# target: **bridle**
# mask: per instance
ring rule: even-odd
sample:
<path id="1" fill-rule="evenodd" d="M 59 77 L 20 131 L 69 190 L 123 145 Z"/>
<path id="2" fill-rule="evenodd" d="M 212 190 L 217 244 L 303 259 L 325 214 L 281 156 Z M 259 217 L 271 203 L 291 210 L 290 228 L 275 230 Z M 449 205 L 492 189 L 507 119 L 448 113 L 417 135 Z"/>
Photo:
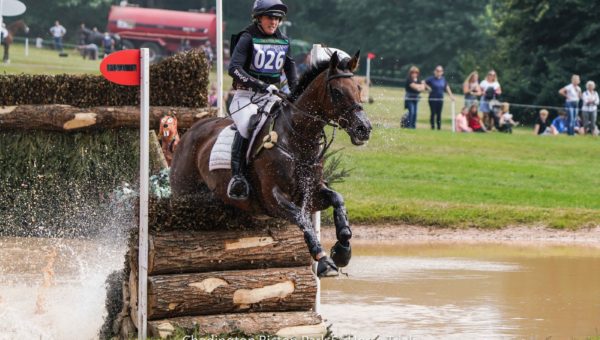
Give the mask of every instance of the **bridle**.
<path id="1" fill-rule="evenodd" d="M 340 123 L 341 120 L 348 120 L 343 116 L 347 113 L 363 110 L 363 106 L 356 102 L 343 110 L 342 113 L 336 121 L 323 119 L 323 118 L 301 109 L 297 106 L 286 96 L 278 93 L 277 96 L 281 98 L 284 102 L 299 113 L 316 121 L 318 121 L 324 124 L 322 131 L 322 135 L 323 141 L 320 143 L 324 146 L 315 160 L 315 163 L 321 162 L 326 152 L 332 144 L 335 138 L 337 127 L 344 127 Z M 335 79 L 344 78 L 351 78 L 355 75 L 351 72 L 346 72 L 330 75 L 328 70 L 327 80 L 326 80 L 328 93 L 332 104 L 335 107 L 339 99 L 331 86 L 330 82 Z M 324 126 L 329 126 L 333 127 L 331 138 L 328 140 Z M 306 140 L 301 134 L 295 132 L 295 129 L 288 123 L 290 130 L 295 134 Z"/>

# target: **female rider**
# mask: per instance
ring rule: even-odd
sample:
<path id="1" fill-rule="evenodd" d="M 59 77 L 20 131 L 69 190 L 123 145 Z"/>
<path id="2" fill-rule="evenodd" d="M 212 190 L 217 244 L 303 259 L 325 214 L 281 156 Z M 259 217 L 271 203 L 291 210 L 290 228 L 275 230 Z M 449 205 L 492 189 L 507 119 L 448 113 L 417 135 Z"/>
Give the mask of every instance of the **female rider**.
<path id="1" fill-rule="evenodd" d="M 228 196 L 233 199 L 245 200 L 249 195 L 249 184 L 245 177 L 246 159 L 246 152 L 250 136 L 249 125 L 250 118 L 258 112 L 259 108 L 268 112 L 274 103 L 280 99 L 275 94 L 279 92 L 278 84 L 284 71 L 290 90 L 294 88 L 297 82 L 297 77 L 295 64 L 291 56 L 289 39 L 277 28 L 287 13 L 287 6 L 279 0 L 256 0 L 252 9 L 253 23 L 237 35 L 237 42 L 233 39 L 233 51 L 229 67 L 229 74 L 233 79 L 233 85 L 235 92 L 229 111 L 237 129 L 232 147 L 231 165 L 232 171 L 232 178 L 228 186 Z"/>

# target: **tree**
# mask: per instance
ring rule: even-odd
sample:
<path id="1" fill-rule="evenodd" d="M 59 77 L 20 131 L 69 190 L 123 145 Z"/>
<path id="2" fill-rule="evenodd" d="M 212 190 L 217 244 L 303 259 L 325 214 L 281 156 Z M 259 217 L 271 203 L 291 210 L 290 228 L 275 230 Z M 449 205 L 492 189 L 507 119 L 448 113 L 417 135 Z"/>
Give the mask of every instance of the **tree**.
<path id="1" fill-rule="evenodd" d="M 600 56 L 600 50 L 594 48 L 600 44 L 600 24 L 597 20 L 597 16 L 600 11 L 600 3 L 594 1 L 572 0 L 559 1 L 545 0 L 508 0 L 498 2 L 497 12 L 500 24 L 495 34 L 499 44 L 498 54 L 496 60 L 500 70 L 506 99 L 515 102 L 539 105 L 562 105 L 564 99 L 556 93 L 559 89 L 569 83 L 571 74 L 581 74 L 583 84 L 590 79 L 600 79 L 600 69 L 596 66 Z M 533 119 L 534 112 L 521 112 L 523 118 Z"/>

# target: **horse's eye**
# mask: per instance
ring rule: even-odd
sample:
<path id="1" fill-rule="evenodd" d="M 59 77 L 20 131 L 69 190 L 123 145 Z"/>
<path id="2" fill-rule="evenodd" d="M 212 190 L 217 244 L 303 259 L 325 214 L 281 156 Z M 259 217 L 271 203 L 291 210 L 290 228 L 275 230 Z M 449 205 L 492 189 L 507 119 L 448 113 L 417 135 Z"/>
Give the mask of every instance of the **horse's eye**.
<path id="1" fill-rule="evenodd" d="M 334 88 L 333 90 L 332 88 L 332 96 L 334 100 L 340 100 L 344 98 L 342 91 L 338 89 Z"/>
<path id="2" fill-rule="evenodd" d="M 363 90 L 362 89 L 361 85 L 357 85 L 359 92 Z"/>

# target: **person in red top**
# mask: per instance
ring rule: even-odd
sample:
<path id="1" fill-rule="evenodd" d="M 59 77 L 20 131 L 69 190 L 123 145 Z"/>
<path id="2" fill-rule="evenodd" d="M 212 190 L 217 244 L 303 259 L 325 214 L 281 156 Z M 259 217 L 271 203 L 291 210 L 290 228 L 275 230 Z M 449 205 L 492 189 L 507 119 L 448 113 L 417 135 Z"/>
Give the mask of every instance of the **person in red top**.
<path id="1" fill-rule="evenodd" d="M 481 119 L 478 114 L 478 108 L 477 104 L 473 104 L 469 109 L 468 120 L 468 125 L 473 131 L 474 132 L 487 132 L 485 128 L 482 124 Z"/>

